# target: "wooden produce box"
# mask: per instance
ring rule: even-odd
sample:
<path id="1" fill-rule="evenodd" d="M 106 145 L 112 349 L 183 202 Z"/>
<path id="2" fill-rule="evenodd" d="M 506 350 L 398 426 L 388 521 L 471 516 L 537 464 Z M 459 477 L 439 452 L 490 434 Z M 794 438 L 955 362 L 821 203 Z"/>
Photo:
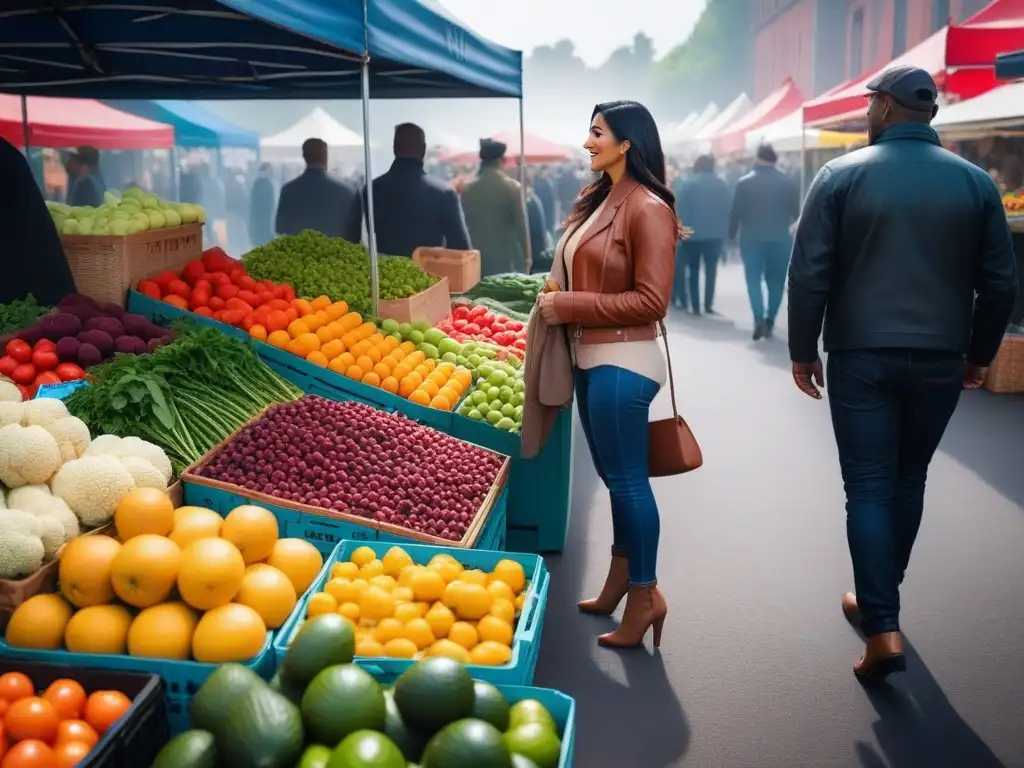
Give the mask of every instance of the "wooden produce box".
<path id="1" fill-rule="evenodd" d="M 427 321 L 431 326 L 435 325 L 450 313 L 450 296 L 448 278 L 442 277 L 436 284 L 419 293 L 404 299 L 378 301 L 378 314 L 381 319 L 390 319 L 400 322 L 406 322 L 410 323 L 422 320 Z"/>
<path id="2" fill-rule="evenodd" d="M 194 223 L 172 228 L 146 231 L 124 236 L 91 236 L 81 235 L 61 236 L 61 242 L 79 292 L 101 303 L 112 303 L 124 307 L 128 290 L 136 285 L 138 281 L 167 269 L 179 271 L 190 261 L 201 257 L 203 248 L 203 224 Z"/>
<path id="3" fill-rule="evenodd" d="M 447 278 L 449 282 L 449 290 L 454 293 L 465 293 L 481 280 L 481 259 L 479 250 L 459 250 L 431 247 L 419 247 L 412 253 L 412 260 L 427 273 L 438 277 Z"/>
<path id="4" fill-rule="evenodd" d="M 1008 394 L 1015 394 L 1024 393 L 1024 335 L 1012 335 L 1008 334 L 1004 338 L 994 359 L 988 370 L 985 387 L 993 393 Z"/>

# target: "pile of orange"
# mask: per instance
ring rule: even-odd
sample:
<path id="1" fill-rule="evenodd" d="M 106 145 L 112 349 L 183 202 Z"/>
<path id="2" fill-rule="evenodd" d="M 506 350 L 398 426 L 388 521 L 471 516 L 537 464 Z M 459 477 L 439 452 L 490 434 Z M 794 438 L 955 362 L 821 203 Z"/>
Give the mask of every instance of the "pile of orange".
<path id="1" fill-rule="evenodd" d="M 292 303 L 299 317 L 288 322 L 272 313 L 267 319 L 268 325 L 254 325 L 249 331 L 251 336 L 304 359 L 311 363 L 370 386 L 376 387 L 424 406 L 447 411 L 453 410 L 472 383 L 472 373 L 449 362 L 439 362 L 428 358 L 411 342 L 400 342 L 396 337 L 383 335 L 374 323 L 364 321 L 358 313 L 348 311 L 348 305 L 343 301 L 332 303 L 328 297 L 322 296 L 310 302 L 298 299 Z"/>

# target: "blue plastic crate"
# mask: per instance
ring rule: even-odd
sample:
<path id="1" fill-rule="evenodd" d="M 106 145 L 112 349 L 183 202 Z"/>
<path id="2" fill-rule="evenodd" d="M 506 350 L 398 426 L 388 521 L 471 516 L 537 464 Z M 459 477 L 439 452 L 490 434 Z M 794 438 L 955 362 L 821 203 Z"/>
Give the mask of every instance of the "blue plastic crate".
<path id="1" fill-rule="evenodd" d="M 436 554 L 449 554 L 465 566 L 490 571 L 501 559 L 511 559 L 522 565 L 531 584 L 514 633 L 511 663 L 500 667 L 467 665 L 467 669 L 474 678 L 502 685 L 529 685 L 533 678 L 537 664 L 549 588 L 550 576 L 543 557 L 534 554 L 497 552 L 485 550 L 408 544 L 400 544 L 417 564 L 426 564 Z M 330 571 L 334 563 L 347 561 L 354 550 L 361 546 L 369 546 L 381 558 L 394 544 L 390 542 L 368 542 L 346 540 L 341 542 L 326 561 L 322 570 L 276 635 L 274 646 L 275 659 L 278 664 L 286 653 L 293 637 L 304 622 L 310 596 L 322 591 L 330 576 Z M 411 660 L 384 658 L 357 658 L 356 663 L 370 672 L 381 682 L 390 683 L 415 662 Z"/>
<path id="2" fill-rule="evenodd" d="M 509 480 L 509 497 L 507 517 L 507 545 L 511 550 L 534 552 L 561 552 L 566 544 L 571 507 L 574 440 L 572 409 L 564 409 L 559 416 L 543 448 L 537 456 L 528 460 L 520 458 L 520 435 L 499 430 L 488 424 L 453 413 L 451 435 L 512 457 L 512 463 Z"/>
<path id="3" fill-rule="evenodd" d="M 187 318 L 198 325 L 213 327 L 228 335 L 244 340 L 249 340 L 249 335 L 245 331 L 216 320 L 174 306 L 165 302 L 156 300 L 137 291 L 130 291 L 128 296 L 127 311 L 147 317 L 152 322 L 158 325 L 168 325 L 172 322 L 182 317 Z"/>
<path id="4" fill-rule="evenodd" d="M 574 757 L 576 706 L 573 698 L 559 691 L 552 689 L 510 685 L 497 685 L 509 703 L 513 704 L 526 699 L 534 699 L 540 702 L 551 714 L 561 732 L 561 753 L 558 768 L 572 768 Z"/>
<path id="5" fill-rule="evenodd" d="M 86 667 L 153 674 L 162 678 L 168 700 L 191 696 L 218 666 L 214 664 L 122 655 L 74 653 L 63 650 L 55 651 L 15 648 L 0 639 L 0 657 L 9 660 L 52 663 L 71 668 Z M 256 656 L 243 664 L 268 681 L 275 671 L 274 654 L 272 646 L 273 633 L 268 632 L 263 648 Z"/>

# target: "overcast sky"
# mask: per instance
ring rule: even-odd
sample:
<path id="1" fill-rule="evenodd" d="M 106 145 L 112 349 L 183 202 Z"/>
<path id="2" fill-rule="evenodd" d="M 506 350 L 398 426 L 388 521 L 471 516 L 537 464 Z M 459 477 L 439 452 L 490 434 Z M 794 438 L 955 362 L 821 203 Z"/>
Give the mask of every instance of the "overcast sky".
<path id="1" fill-rule="evenodd" d="M 528 53 L 535 47 L 568 38 L 574 42 L 577 52 L 589 65 L 601 64 L 615 48 L 630 43 L 636 32 L 642 31 L 652 38 L 659 56 L 686 39 L 705 4 L 705 0 L 551 0 L 510 0 L 501 4 L 490 0 L 439 0 L 442 4 L 467 25 L 491 40 Z"/>

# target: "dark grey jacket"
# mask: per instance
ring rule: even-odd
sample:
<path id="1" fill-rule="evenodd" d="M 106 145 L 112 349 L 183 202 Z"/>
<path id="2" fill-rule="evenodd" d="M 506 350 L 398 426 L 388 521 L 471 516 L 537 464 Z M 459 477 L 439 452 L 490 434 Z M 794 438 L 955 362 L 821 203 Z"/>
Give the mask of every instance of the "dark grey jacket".
<path id="1" fill-rule="evenodd" d="M 296 235 L 307 229 L 320 232 L 330 237 L 343 237 L 355 194 L 353 189 L 324 170 L 307 168 L 300 176 L 283 185 L 280 192 L 275 227 L 277 233 L 283 235 Z"/>
<path id="2" fill-rule="evenodd" d="M 823 320 L 825 351 L 884 348 L 910 348 L 967 353 L 968 360 L 983 367 L 991 361 L 1005 331 L 1017 290 L 1015 261 L 1009 230 L 998 190 L 986 172 L 941 147 L 936 133 L 928 125 L 904 124 L 888 129 L 873 145 L 832 161 L 820 170 L 809 191 L 795 241 L 789 275 L 789 347 L 793 362 L 814 362 Z"/>
<path id="3" fill-rule="evenodd" d="M 729 237 L 733 240 L 738 234 L 742 242 L 788 242 L 790 238 L 789 228 L 799 215 L 800 205 L 798 185 L 772 165 L 756 165 L 754 170 L 742 177 L 736 184 L 729 219 Z"/>
<path id="4" fill-rule="evenodd" d="M 375 225 L 378 253 L 410 257 L 417 247 L 445 247 L 458 250 L 469 250 L 471 246 L 460 200 L 456 192 L 446 183 L 427 175 L 422 161 L 402 158 L 395 160 L 388 171 L 373 181 Z M 346 239 L 357 243 L 361 239 L 366 195 L 365 190 L 356 200 L 348 220 Z"/>
<path id="5" fill-rule="evenodd" d="M 676 209 L 682 223 L 694 230 L 692 241 L 724 240 L 727 235 L 730 213 L 731 194 L 725 181 L 715 173 L 701 172 L 682 182 L 676 201 Z"/>

